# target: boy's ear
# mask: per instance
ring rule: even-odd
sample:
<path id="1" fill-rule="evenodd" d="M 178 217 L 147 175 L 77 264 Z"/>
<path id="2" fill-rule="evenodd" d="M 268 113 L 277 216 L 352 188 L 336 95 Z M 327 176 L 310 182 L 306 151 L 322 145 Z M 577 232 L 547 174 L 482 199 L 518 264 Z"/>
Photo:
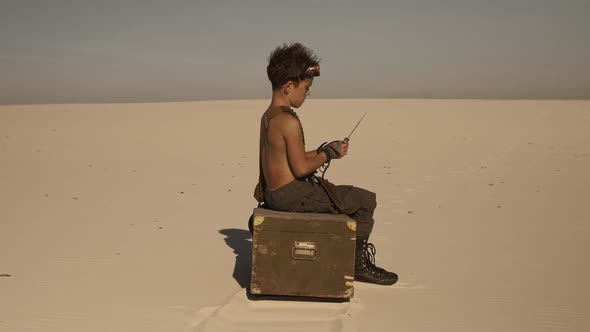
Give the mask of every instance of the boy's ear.
<path id="1" fill-rule="evenodd" d="M 283 93 L 286 95 L 290 94 L 291 91 L 293 87 L 293 83 L 294 82 L 290 81 L 286 83 L 283 88 Z"/>

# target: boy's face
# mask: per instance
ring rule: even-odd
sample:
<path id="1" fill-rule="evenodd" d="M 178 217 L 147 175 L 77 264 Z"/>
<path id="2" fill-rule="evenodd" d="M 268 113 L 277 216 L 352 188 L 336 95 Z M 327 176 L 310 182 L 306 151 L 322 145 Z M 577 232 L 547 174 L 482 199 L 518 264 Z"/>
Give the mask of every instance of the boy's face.
<path id="1" fill-rule="evenodd" d="M 310 89 L 313 83 L 313 76 L 312 78 L 308 78 L 304 80 L 301 80 L 297 86 L 293 83 L 290 93 L 288 94 L 290 103 L 293 108 L 298 108 L 302 105 L 306 98 L 306 97 L 310 95 Z"/>

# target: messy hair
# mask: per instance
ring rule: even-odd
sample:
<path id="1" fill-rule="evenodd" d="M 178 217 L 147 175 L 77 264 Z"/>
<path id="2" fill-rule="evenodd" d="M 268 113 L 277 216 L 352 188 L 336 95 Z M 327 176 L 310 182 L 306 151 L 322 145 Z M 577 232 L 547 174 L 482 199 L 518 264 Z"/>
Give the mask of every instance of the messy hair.
<path id="1" fill-rule="evenodd" d="M 301 80 L 307 78 L 305 75 L 306 69 L 311 66 L 318 65 L 320 60 L 317 57 L 311 50 L 299 43 L 292 43 L 288 45 L 284 43 L 283 45 L 276 48 L 269 56 L 269 63 L 267 67 L 267 75 L 272 85 L 273 89 L 279 88 L 290 80 L 295 81 L 296 85 Z"/>

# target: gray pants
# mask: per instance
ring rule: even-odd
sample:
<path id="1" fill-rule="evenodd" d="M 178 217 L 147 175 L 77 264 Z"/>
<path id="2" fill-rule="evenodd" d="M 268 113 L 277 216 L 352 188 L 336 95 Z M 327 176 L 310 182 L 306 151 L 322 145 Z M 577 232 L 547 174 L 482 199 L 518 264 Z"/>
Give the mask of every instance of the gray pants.
<path id="1" fill-rule="evenodd" d="M 291 212 L 320 213 L 332 213 L 336 214 L 340 212 L 333 205 L 328 195 L 320 185 L 310 180 L 301 180 L 297 179 L 275 190 L 265 190 L 265 202 L 269 209 Z M 368 239 L 374 224 L 373 214 L 376 207 L 376 194 L 364 189 L 348 185 L 336 185 L 336 191 L 342 205 L 343 211 L 345 213 L 357 222 L 357 239 Z"/>

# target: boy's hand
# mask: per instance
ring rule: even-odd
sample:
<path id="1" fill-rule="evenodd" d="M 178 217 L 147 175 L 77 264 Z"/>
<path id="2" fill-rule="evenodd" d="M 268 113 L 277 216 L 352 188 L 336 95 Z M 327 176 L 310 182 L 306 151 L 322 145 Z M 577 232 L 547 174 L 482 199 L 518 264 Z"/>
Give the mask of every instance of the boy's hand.
<path id="1" fill-rule="evenodd" d="M 339 159 L 346 155 L 348 150 L 348 143 L 344 143 L 344 141 L 333 141 L 329 143 L 323 143 L 317 150 L 318 153 L 325 152 L 327 156 L 329 161 L 332 159 Z"/>

